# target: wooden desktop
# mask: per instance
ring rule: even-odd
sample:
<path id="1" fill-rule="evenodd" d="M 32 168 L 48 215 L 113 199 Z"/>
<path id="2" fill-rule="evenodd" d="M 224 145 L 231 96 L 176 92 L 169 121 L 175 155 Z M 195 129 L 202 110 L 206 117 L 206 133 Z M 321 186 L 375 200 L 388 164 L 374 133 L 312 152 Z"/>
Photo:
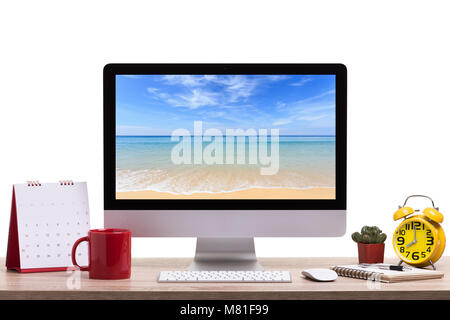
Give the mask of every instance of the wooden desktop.
<path id="1" fill-rule="evenodd" d="M 301 275 L 301 270 L 309 268 L 326 268 L 338 264 L 350 264 L 358 262 L 356 258 L 262 258 L 258 260 L 268 270 L 290 270 L 293 279 L 293 283 L 160 283 L 156 282 L 159 271 L 164 270 L 184 270 L 193 259 L 181 258 L 157 258 L 133 259 L 132 278 L 127 280 L 89 280 L 87 272 L 71 271 L 21 274 L 15 271 L 8 271 L 4 267 L 0 273 L 0 299 L 41 299 L 45 300 L 60 299 L 179 299 L 187 300 L 222 299 L 243 299 L 247 300 L 270 299 L 290 300 L 297 299 L 389 299 L 397 300 L 402 299 L 450 299 L 450 257 L 443 257 L 437 264 L 437 269 L 445 272 L 446 276 L 442 279 L 397 283 L 378 283 L 355 279 L 340 277 L 335 281 L 320 283 L 304 279 Z M 387 259 L 387 263 L 395 263 L 395 259 Z M 4 259 L 0 259 L 0 263 L 4 264 Z"/>

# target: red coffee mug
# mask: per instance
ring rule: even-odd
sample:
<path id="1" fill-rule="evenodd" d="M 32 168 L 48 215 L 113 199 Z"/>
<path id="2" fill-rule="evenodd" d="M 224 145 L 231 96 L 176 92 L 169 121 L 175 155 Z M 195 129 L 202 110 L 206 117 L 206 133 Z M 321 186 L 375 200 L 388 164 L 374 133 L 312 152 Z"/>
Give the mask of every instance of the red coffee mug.
<path id="1" fill-rule="evenodd" d="M 81 271 L 89 271 L 89 278 L 94 279 L 128 279 L 131 275 L 131 231 L 126 229 L 96 229 L 88 231 L 88 237 L 82 237 L 75 242 L 72 249 L 72 261 L 75 266 L 79 267 Z M 89 250 L 89 266 L 79 266 L 76 260 L 76 250 L 79 244 L 84 241 L 87 241 Z"/>

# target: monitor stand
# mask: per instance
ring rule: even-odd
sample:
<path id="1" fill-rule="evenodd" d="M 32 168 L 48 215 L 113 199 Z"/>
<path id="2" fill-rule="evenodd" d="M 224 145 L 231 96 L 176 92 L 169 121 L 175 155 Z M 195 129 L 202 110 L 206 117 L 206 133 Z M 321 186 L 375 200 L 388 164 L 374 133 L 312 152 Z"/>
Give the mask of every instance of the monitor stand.
<path id="1" fill-rule="evenodd" d="M 250 270 L 254 271 L 263 270 L 263 268 L 258 262 L 256 258 L 254 242 L 254 238 L 197 238 L 196 251 L 194 260 L 187 270 L 198 271 L 202 270 L 207 271 L 215 271 L 222 270 L 226 271 L 233 270 Z"/>

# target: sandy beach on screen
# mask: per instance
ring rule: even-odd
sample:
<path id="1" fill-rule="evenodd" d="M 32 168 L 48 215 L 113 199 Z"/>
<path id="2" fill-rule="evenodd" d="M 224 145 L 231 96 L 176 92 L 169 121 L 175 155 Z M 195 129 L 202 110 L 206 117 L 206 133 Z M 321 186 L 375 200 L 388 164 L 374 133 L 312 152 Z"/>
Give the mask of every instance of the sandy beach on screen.
<path id="1" fill-rule="evenodd" d="M 283 188 L 253 188 L 249 189 L 231 192 L 217 193 L 195 193 L 186 195 L 152 191 L 141 191 L 119 192 L 116 193 L 116 198 L 119 199 L 335 199 L 335 188 L 315 188 L 305 189 Z"/>

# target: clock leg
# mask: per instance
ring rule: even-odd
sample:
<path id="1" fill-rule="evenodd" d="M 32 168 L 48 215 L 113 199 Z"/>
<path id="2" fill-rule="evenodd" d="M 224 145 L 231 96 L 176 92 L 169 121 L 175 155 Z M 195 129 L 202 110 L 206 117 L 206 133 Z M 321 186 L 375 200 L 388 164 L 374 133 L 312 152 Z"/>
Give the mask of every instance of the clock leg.
<path id="1" fill-rule="evenodd" d="M 429 260 L 430 265 L 432 266 L 433 270 L 436 270 L 436 268 L 431 260 Z"/>
<path id="2" fill-rule="evenodd" d="M 398 264 L 398 266 L 401 266 L 403 262 L 401 259 Z"/>

